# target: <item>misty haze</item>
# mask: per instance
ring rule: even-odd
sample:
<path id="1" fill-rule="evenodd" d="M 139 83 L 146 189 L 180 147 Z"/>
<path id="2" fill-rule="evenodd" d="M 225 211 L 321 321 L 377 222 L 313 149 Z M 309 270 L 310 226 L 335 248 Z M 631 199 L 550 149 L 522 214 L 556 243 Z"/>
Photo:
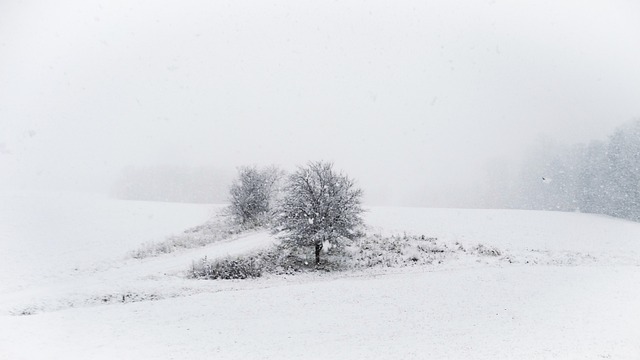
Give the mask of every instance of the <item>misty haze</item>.
<path id="1" fill-rule="evenodd" d="M 188 358 L 351 359 L 640 358 L 640 46 L 640 4 L 632 1 L 404 1 L 301 2 L 297 1 L 62 1 L 50 3 L 29 0 L 0 3 L 0 359 L 159 359 Z"/>

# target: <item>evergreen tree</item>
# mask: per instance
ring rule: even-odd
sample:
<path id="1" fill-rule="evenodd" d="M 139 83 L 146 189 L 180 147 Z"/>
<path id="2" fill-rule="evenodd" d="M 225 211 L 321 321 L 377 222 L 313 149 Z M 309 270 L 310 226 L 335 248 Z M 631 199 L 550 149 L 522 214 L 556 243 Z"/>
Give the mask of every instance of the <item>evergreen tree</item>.
<path id="1" fill-rule="evenodd" d="M 612 207 L 612 215 L 638 221 L 640 220 L 640 120 L 628 124 L 620 128 L 610 137 L 607 152 L 611 176 L 609 182 L 611 203 Z"/>

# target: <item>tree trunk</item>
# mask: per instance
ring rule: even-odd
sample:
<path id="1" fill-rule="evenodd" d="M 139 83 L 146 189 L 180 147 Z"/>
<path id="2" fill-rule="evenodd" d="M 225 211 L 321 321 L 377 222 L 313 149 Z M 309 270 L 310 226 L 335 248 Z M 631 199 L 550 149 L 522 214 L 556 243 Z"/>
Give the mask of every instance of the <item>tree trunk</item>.
<path id="1" fill-rule="evenodd" d="M 321 243 L 316 243 L 315 246 L 315 252 L 316 264 L 317 266 L 320 262 L 320 254 L 323 247 L 323 244 Z"/>

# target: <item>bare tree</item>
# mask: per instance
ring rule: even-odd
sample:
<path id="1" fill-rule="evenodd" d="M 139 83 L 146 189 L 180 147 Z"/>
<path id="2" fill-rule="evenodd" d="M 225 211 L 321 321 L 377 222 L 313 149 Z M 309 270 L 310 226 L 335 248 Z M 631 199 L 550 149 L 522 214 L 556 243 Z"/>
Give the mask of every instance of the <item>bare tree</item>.
<path id="1" fill-rule="evenodd" d="M 280 225 L 285 234 L 285 239 L 298 246 L 315 246 L 315 263 L 320 263 L 320 254 L 325 242 L 336 244 L 340 238 L 352 239 L 355 234 L 356 228 L 363 223 L 360 215 L 363 211 L 361 204 L 362 190 L 356 187 L 355 182 L 345 175 L 334 171 L 333 164 L 324 162 L 311 162 L 305 167 L 301 167 L 289 177 L 280 209 Z"/>
<path id="2" fill-rule="evenodd" d="M 229 211 L 231 215 L 237 222 L 246 227 L 253 227 L 263 225 L 271 218 L 274 201 L 278 190 L 278 184 L 283 176 L 283 172 L 275 166 L 259 169 L 254 166 L 252 167 L 240 167 L 238 170 L 238 177 L 232 184 L 230 188 L 230 202 Z"/>

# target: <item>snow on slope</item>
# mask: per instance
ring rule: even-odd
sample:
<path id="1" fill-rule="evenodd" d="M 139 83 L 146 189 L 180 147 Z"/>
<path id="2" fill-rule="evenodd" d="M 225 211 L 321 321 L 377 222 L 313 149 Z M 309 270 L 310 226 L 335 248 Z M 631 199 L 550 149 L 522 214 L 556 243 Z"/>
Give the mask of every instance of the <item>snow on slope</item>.
<path id="1" fill-rule="evenodd" d="M 0 335 L 4 340 L 6 359 L 200 359 L 204 358 L 229 359 L 507 359 L 637 359 L 640 354 L 640 325 L 639 288 L 640 274 L 637 269 L 582 267 L 529 267 L 489 268 L 387 275 L 379 277 L 345 278 L 327 281 L 305 279 L 272 281 L 267 289 L 260 287 L 262 280 L 248 281 L 255 286 L 239 291 L 223 291 L 159 301 L 75 309 L 30 316 L 1 319 Z"/>
<path id="2" fill-rule="evenodd" d="M 640 359 L 640 286 L 639 248 L 640 224 L 592 215 L 521 211 L 394 208 L 374 208 L 365 216 L 373 231 L 423 234 L 473 245 L 480 242 L 523 254 L 536 250 L 550 253 L 566 251 L 595 253 L 596 266 L 519 266 L 503 263 L 471 267 L 441 266 L 408 268 L 392 273 L 312 274 L 290 277 L 270 277 L 245 281 L 190 281 L 181 276 L 194 259 L 242 253 L 273 243 L 273 237 L 259 232 L 208 246 L 141 260 L 123 258 L 141 243 L 161 238 L 203 221 L 213 210 L 213 206 L 126 202 L 100 198 L 59 200 L 36 210 L 39 199 L 13 199 L 14 205 L 1 204 L 0 238 L 10 251 L 3 253 L 3 280 L 10 280 L 10 285 L 0 284 L 0 359 L 152 358 L 156 359 L 199 358 L 370 358 L 448 358 L 503 359 L 519 358 Z M 39 311 L 30 316 L 10 316 L 7 311 L 32 307 Z M 56 275 L 43 275 L 42 267 L 33 266 L 46 260 Z"/>
<path id="3" fill-rule="evenodd" d="M 21 314 L 33 314 L 70 308 L 126 302 L 148 301 L 189 295 L 206 291 L 217 291 L 221 288 L 214 282 L 192 281 L 185 278 L 191 262 L 205 256 L 216 258 L 239 255 L 270 246 L 276 240 L 264 231 L 249 234 L 205 246 L 201 248 L 184 250 L 162 256 L 140 260 L 134 259 L 112 263 L 110 267 L 93 270 L 88 272 L 80 271 L 61 276 L 46 283 L 6 293 L 0 300 L 0 313 Z"/>
<path id="4" fill-rule="evenodd" d="M 640 223 L 623 220 L 601 215 L 559 212 L 483 209 L 439 209 L 400 207 L 373 207 L 365 215 L 366 221 L 374 231 L 385 233 L 400 233 L 404 232 L 432 236 L 447 240 L 458 241 L 466 245 L 481 244 L 494 246 L 521 254 L 527 250 L 550 252 L 577 252 L 596 255 L 608 258 L 613 257 L 619 262 L 635 264 L 640 260 Z"/>
<path id="5" fill-rule="evenodd" d="M 202 223 L 214 214 L 220 206 L 113 200 L 101 195 L 70 193 L 41 193 L 32 194 L 2 195 L 0 199 L 0 294 L 35 284 L 46 283 L 75 272 L 85 271 L 121 260 L 128 252 L 149 241 L 159 241 L 172 234 Z"/>
<path id="6" fill-rule="evenodd" d="M 22 227 L 20 231 L 3 231 L 2 245 L 10 251 L 3 252 L 5 261 L 0 262 L 0 271 L 4 280 L 0 286 L 0 313 L 27 314 L 119 301 L 125 295 L 124 301 L 137 301 L 179 296 L 208 289 L 206 283 L 188 282 L 183 278 L 190 264 L 206 255 L 211 258 L 237 255 L 265 247 L 273 243 L 274 239 L 265 232 L 250 233 L 196 249 L 184 250 L 158 257 L 139 260 L 128 257 L 130 251 L 149 241 L 162 241 L 169 235 L 204 222 L 219 210 L 221 206 L 178 204 L 113 200 L 98 196 L 56 194 L 52 195 L 9 199 L 3 208 L 13 221 L 2 224 L 4 229 Z M 13 204 L 13 210 L 19 209 L 23 212 L 8 212 L 8 204 Z"/>

